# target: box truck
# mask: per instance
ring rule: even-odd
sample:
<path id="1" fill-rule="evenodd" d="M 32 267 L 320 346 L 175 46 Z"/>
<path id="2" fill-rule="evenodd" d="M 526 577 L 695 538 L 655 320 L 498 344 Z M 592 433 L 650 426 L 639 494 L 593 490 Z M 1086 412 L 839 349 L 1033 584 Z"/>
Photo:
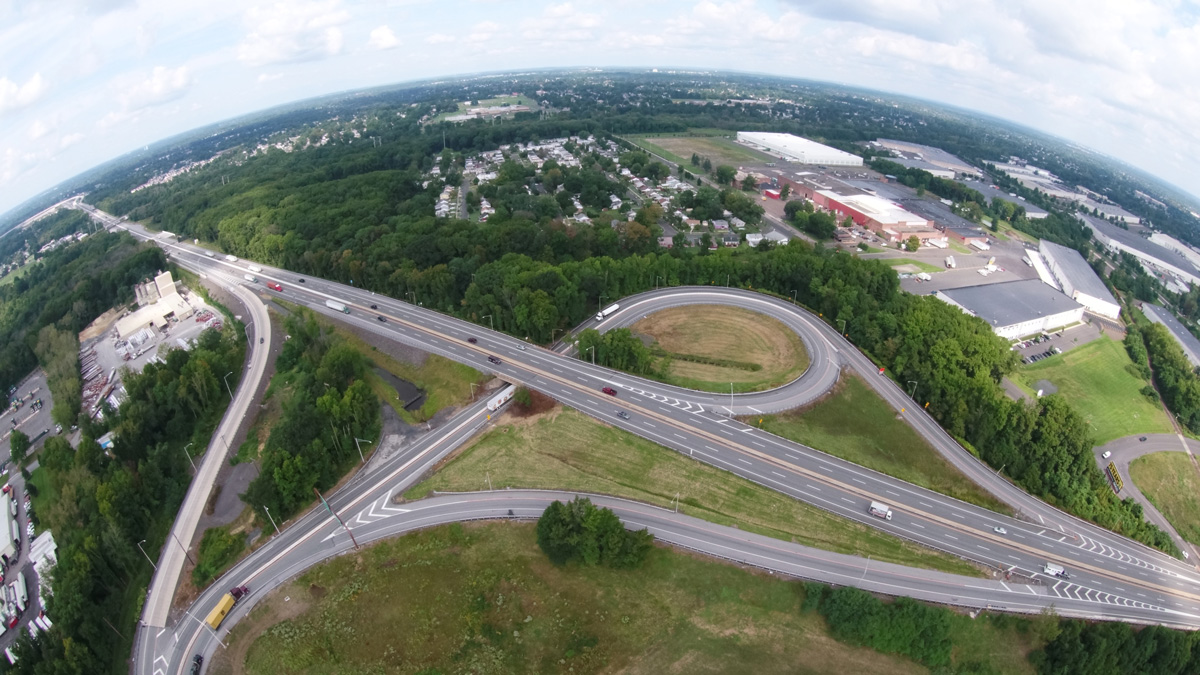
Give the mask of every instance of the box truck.
<path id="1" fill-rule="evenodd" d="M 332 300 L 326 300 L 325 305 L 329 308 L 347 314 L 351 313 L 350 312 L 349 308 L 343 303 Z"/>
<path id="2" fill-rule="evenodd" d="M 890 521 L 892 518 L 892 511 L 888 505 L 878 502 L 870 502 L 869 511 L 874 516 Z"/>

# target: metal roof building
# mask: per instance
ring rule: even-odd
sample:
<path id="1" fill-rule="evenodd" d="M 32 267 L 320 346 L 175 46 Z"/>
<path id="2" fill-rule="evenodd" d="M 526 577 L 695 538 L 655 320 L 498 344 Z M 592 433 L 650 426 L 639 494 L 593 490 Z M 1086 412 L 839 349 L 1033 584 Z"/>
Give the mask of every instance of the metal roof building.
<path id="1" fill-rule="evenodd" d="M 864 161 L 860 156 L 845 152 L 792 134 L 765 132 L 739 132 L 737 134 L 737 142 L 760 148 L 769 153 L 791 161 L 806 164 L 861 167 Z"/>
<path id="2" fill-rule="evenodd" d="M 1200 341 L 1168 310 L 1160 306 L 1149 303 L 1143 303 L 1142 310 L 1150 321 L 1163 325 L 1180 345 L 1185 355 L 1194 367 L 1200 367 Z"/>
<path id="3" fill-rule="evenodd" d="M 942 290 L 935 292 L 935 296 L 971 315 L 985 320 L 1000 337 L 1011 339 L 1056 330 L 1065 326 L 1082 321 L 1084 307 L 1067 296 L 1036 279 L 1014 281 Z"/>
<path id="4" fill-rule="evenodd" d="M 1039 245 L 1039 251 L 1053 276 L 1065 294 L 1083 305 L 1087 311 L 1113 319 L 1118 319 L 1120 306 L 1096 273 L 1078 251 L 1042 239 Z"/>

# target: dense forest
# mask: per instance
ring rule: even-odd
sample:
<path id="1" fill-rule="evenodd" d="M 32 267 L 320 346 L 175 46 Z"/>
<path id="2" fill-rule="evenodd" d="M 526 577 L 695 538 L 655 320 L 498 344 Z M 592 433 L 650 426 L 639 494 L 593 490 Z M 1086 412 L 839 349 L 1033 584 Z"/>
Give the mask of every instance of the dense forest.
<path id="1" fill-rule="evenodd" d="M 69 333 L 71 339 L 94 319 L 115 304 L 133 299 L 133 285 L 166 268 L 166 259 L 158 247 L 141 245 L 125 234 L 111 234 L 102 230 L 77 243 L 52 250 L 11 283 L 0 286 L 0 392 L 21 381 L 39 363 L 37 347 L 40 333 L 46 328 Z M 55 217 L 44 226 L 50 231 L 71 233 L 80 226 L 79 214 L 68 212 Z M 8 247 L 16 238 L 11 236 L 0 239 Z M 42 352 L 48 357 L 53 353 L 61 355 L 62 350 Z M 71 354 L 72 363 L 77 362 L 77 354 Z"/>
<path id="2" fill-rule="evenodd" d="M 241 370 L 246 342 L 231 327 L 222 332 L 201 332 L 194 350 L 170 350 L 162 364 L 150 363 L 141 374 L 126 374 L 124 382 L 129 397 L 117 411 L 110 411 L 103 425 L 84 420 L 79 447 L 73 450 L 64 436 L 49 436 L 40 455 L 40 471 L 47 472 L 54 499 L 35 514 L 41 523 L 54 531 L 58 563 L 49 574 L 53 594 L 47 594 L 47 612 L 55 622 L 47 635 L 33 642 L 23 633 L 13 650 L 19 659 L 14 667 L 0 662 L 7 672 L 64 675 L 126 672 L 134 628 L 152 571 L 138 546 L 141 541 L 147 554 L 157 558 L 191 478 L 185 446 L 205 447 L 228 401 L 218 375 Z M 95 441 L 108 427 L 117 432 L 111 455 Z"/>

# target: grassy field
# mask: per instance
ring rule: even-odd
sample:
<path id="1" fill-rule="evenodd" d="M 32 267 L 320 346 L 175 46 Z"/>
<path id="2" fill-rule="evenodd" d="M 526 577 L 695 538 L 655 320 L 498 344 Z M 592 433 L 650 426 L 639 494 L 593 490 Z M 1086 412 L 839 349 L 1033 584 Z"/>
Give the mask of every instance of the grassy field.
<path id="1" fill-rule="evenodd" d="M 1009 513 L 1008 508 L 969 480 L 943 458 L 909 426 L 897 418 L 895 412 L 857 376 L 845 372 L 835 392 L 808 409 L 763 417 L 762 429 L 864 466 L 953 497 L 1003 513 Z"/>
<path id="2" fill-rule="evenodd" d="M 508 423 L 489 430 L 421 484 L 411 488 L 405 496 L 410 499 L 426 496 L 431 490 L 464 491 L 487 489 L 489 477 L 493 488 L 512 487 L 575 490 L 619 496 L 671 507 L 678 493 L 680 511 L 713 522 L 832 551 L 855 554 L 908 565 L 975 575 L 980 572 L 970 564 L 888 536 L 874 529 L 845 520 L 723 471 L 690 459 L 617 428 L 606 426 L 576 411 L 557 407 L 548 413 L 526 419 L 508 419 Z"/>
<path id="3" fill-rule="evenodd" d="M 379 543 L 354 556 L 343 556 L 313 569 L 273 593 L 231 632 L 228 650 L 218 650 L 205 672 L 216 674 L 432 673 L 706 673 L 895 674 L 929 672 L 913 661 L 834 641 L 819 614 L 801 612 L 804 585 L 664 548 L 655 549 L 644 566 L 636 571 L 571 566 L 556 569 L 537 549 L 533 524 L 482 523 L 443 526 Z M 950 620 L 956 644 L 953 667 L 980 663 L 984 672 L 1033 673 L 1024 655 L 1034 646 L 1018 621 L 954 615 Z"/>
<path id="4" fill-rule="evenodd" d="M 1144 494 L 1174 527 L 1181 537 L 1194 544 L 1200 544 L 1200 475 L 1185 452 L 1157 452 L 1135 459 L 1130 465 L 1130 478 Z"/>
<path id="5" fill-rule="evenodd" d="M 757 391 L 778 387 L 799 377 L 809 366 L 809 358 L 802 342 L 794 332 L 775 319 L 759 313 L 734 307 L 717 305 L 691 305 L 659 311 L 637 322 L 632 328 L 635 332 L 655 338 L 657 347 L 671 354 L 696 356 L 730 361 L 726 364 L 699 363 L 678 358 L 672 359 L 665 380 L 673 384 L 706 391 L 728 392 L 731 382 L 736 391 Z M 758 370 L 749 369 L 750 364 L 760 366 Z"/>
<path id="6" fill-rule="evenodd" d="M 916 272 L 936 273 L 944 271 L 945 268 L 939 266 L 908 258 L 885 258 L 881 257 L 876 259 L 891 267 L 896 267 L 906 265 L 912 265 Z"/>
<path id="7" fill-rule="evenodd" d="M 1102 336 L 1096 340 L 1061 354 L 1021 368 L 1011 377 L 1025 388 L 1036 391 L 1035 383 L 1042 379 L 1049 380 L 1088 422 L 1095 436 L 1094 441 L 1097 445 L 1126 436 L 1144 433 L 1170 433 L 1173 429 L 1161 406 L 1150 401 L 1138 391 L 1148 384 L 1131 371 L 1132 362 L 1121 344 L 1106 336 Z"/>
<path id="8" fill-rule="evenodd" d="M 714 166 L 723 164 L 733 166 L 749 164 L 760 164 L 777 161 L 771 156 L 738 144 L 729 138 L 709 135 L 680 135 L 676 136 L 663 136 L 643 137 L 630 140 L 669 159 L 685 166 L 690 166 L 690 160 L 693 153 L 711 160 Z"/>
<path id="9" fill-rule="evenodd" d="M 33 485 L 38 494 L 33 495 L 33 491 L 29 491 L 34 511 L 39 514 L 47 514 L 51 506 L 57 503 L 59 499 L 58 490 L 49 478 L 49 471 L 40 468 L 33 471 L 27 484 Z M 40 534 L 46 527 L 40 522 L 35 527 L 36 534 Z"/>
<path id="10" fill-rule="evenodd" d="M 18 278 L 25 275 L 32 267 L 32 263 L 27 263 L 16 270 L 0 278 L 0 286 L 3 286 L 13 282 Z"/>

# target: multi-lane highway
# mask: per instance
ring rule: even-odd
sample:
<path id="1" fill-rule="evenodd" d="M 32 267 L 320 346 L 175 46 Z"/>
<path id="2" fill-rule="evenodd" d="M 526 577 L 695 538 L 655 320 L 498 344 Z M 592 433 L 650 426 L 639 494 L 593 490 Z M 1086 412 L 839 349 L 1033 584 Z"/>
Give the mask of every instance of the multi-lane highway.
<path id="1" fill-rule="evenodd" d="M 460 320 L 358 289 L 271 268 L 255 273 L 261 281 L 282 283 L 287 300 L 534 388 L 599 419 L 849 519 L 976 562 L 995 572 L 991 581 L 907 569 L 873 587 L 866 561 L 858 560 L 860 585 L 889 593 L 936 599 L 925 594 L 940 587 L 940 601 L 1025 611 L 1054 605 L 1060 614 L 1200 627 L 1200 576 L 1186 564 L 1052 509 L 1006 482 L 955 443 L 922 411 L 910 407 L 906 396 L 836 332 L 792 304 L 743 291 L 706 289 L 665 289 L 652 296 L 667 304 L 675 293 L 679 302 L 714 301 L 712 293 L 780 318 L 803 333 L 807 345 L 827 344 L 826 356 L 860 372 L 937 450 L 1019 512 L 1019 519 L 979 508 L 877 473 L 739 423 L 704 394 L 673 389 L 546 350 Z M 244 561 L 192 607 L 203 615 L 225 588 L 248 582 L 257 592 L 276 585 L 335 552 L 339 539 L 327 514 L 314 511 Z M 356 479 L 333 498 L 333 507 L 366 536 L 377 523 L 421 511 L 391 506 L 388 497 L 427 460 L 449 445 L 464 427 L 447 427 L 380 470 Z M 748 563 L 756 551 L 738 531 L 705 523 L 700 535 L 685 516 L 663 512 L 653 531 L 664 540 Z M 150 673 L 164 663 L 175 673 L 196 649 L 207 649 L 198 621 L 185 619 L 170 629 L 144 628 L 138 644 L 139 671 Z M 767 540 L 775 552 L 755 564 L 806 577 L 848 584 L 844 561 L 814 550 Z M 179 263 L 235 280 L 246 264 L 208 258 L 191 246 L 167 245 Z M 461 509 L 458 516 L 526 515 L 516 494 L 492 493 L 482 510 Z M 895 512 L 890 521 L 866 513 L 871 500 L 888 502 Z M 1068 569 L 1071 578 L 1049 577 L 1041 572 L 1048 561 Z M 350 305 L 350 315 L 332 312 L 323 303 L 330 298 Z M 616 398 L 600 393 L 603 386 L 618 390 Z M 618 314 L 608 318 L 615 324 L 629 319 Z M 796 391 L 813 384 L 802 377 Z M 642 306 L 637 298 L 622 305 Z"/>

